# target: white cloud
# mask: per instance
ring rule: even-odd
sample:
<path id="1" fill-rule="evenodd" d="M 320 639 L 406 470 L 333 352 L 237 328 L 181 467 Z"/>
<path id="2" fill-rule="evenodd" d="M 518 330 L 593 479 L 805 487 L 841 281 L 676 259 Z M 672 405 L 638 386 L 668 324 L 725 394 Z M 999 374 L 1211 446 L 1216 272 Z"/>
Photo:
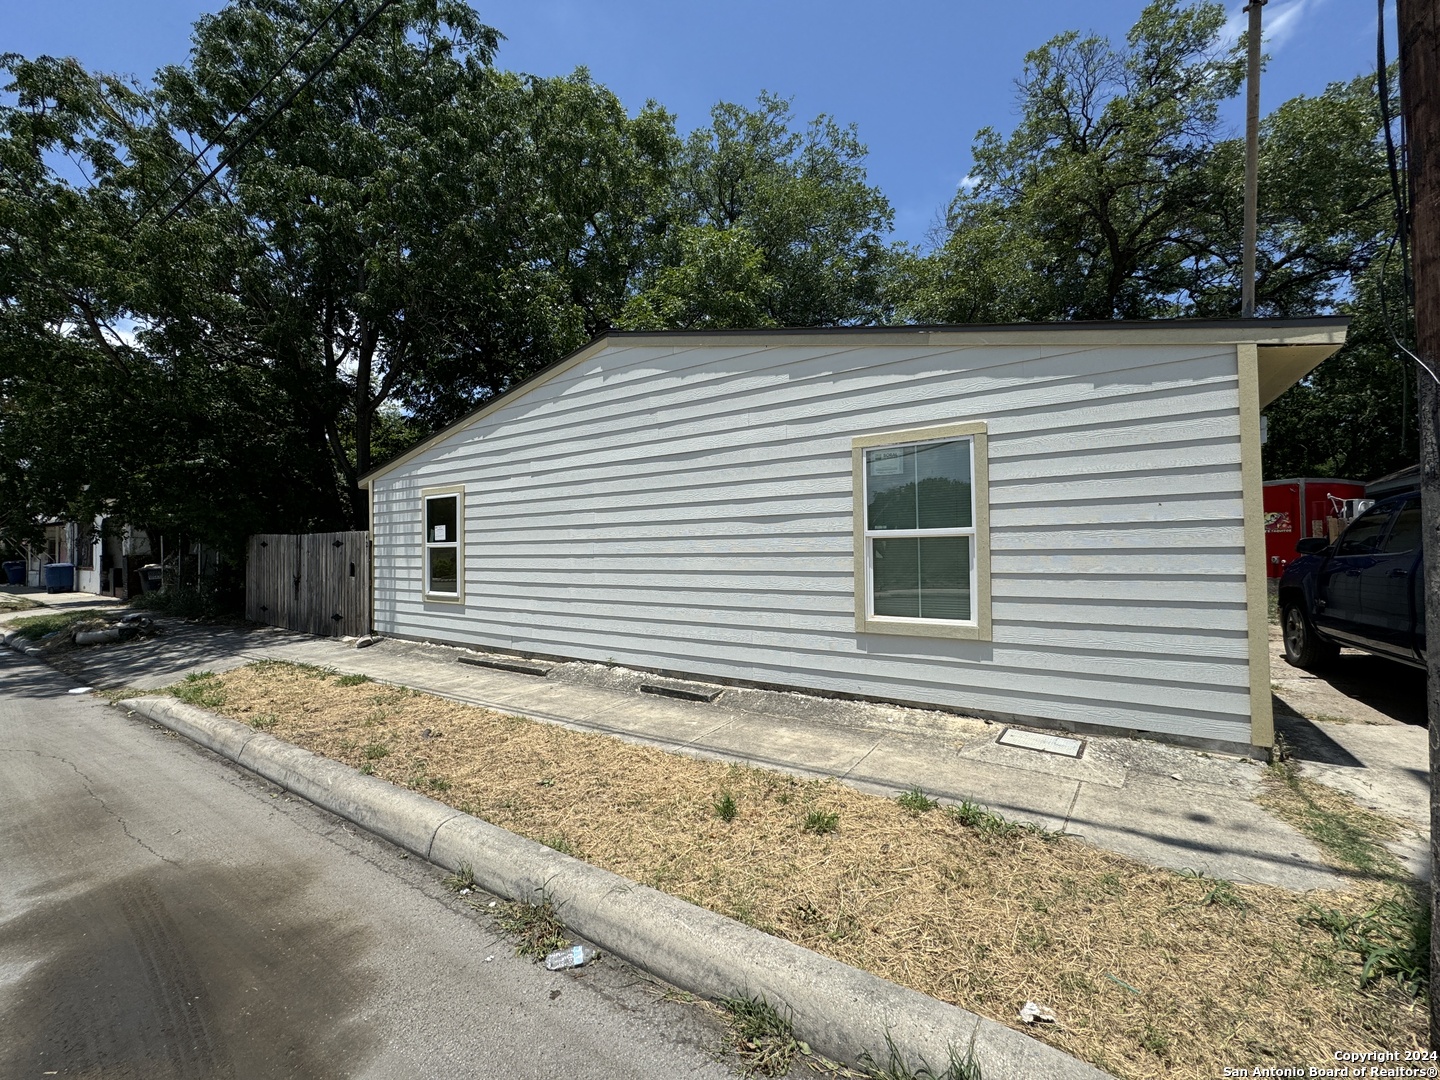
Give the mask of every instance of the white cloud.
<path id="1" fill-rule="evenodd" d="M 980 179 L 969 174 L 965 174 L 957 183 L 957 190 L 970 191 L 979 185 Z"/>
<path id="2" fill-rule="evenodd" d="M 1263 7 L 1262 18 L 1262 45 L 1272 52 L 1283 48 L 1301 24 L 1307 12 L 1315 6 L 1316 0 L 1272 0 Z M 1229 48 L 1235 44 L 1248 27 L 1249 16 L 1242 5 L 1229 15 L 1221 31 L 1220 44 L 1222 48 Z"/>

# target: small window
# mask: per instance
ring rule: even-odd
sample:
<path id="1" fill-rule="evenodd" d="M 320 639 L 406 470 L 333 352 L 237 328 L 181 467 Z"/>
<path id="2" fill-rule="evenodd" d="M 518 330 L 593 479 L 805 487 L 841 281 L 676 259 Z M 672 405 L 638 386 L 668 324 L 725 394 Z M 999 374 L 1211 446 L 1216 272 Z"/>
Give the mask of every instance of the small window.
<path id="1" fill-rule="evenodd" d="M 854 442 L 856 482 L 857 629 L 869 632 L 989 638 L 988 539 L 986 534 L 985 425 L 966 424 L 857 438 Z"/>
<path id="2" fill-rule="evenodd" d="M 424 515 L 424 594 L 427 599 L 458 601 L 462 599 L 462 572 L 463 560 L 460 528 L 463 522 L 463 491 L 457 489 L 423 493 Z"/>

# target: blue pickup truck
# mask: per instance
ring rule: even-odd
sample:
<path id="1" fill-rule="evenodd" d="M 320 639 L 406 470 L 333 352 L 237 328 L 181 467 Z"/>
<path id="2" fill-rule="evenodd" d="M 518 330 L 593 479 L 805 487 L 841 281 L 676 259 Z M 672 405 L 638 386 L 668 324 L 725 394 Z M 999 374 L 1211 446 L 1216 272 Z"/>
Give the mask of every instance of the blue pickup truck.
<path id="1" fill-rule="evenodd" d="M 1302 539 L 1296 547 L 1301 556 L 1286 567 L 1278 585 L 1285 656 L 1292 665 L 1308 669 L 1322 668 L 1345 645 L 1420 668 L 1425 666 L 1424 571 L 1421 543 L 1421 505 L 1418 491 L 1386 498 L 1358 515 L 1333 544 L 1322 538 Z"/>

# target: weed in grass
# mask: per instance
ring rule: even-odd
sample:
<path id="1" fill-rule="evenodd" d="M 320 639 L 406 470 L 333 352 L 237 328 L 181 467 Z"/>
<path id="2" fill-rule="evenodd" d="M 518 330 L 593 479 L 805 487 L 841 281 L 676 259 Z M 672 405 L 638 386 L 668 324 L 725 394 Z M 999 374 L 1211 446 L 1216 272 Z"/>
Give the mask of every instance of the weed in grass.
<path id="1" fill-rule="evenodd" d="M 188 674 L 182 682 L 168 688 L 168 692 L 182 702 L 198 707 L 216 709 L 223 707 L 226 701 L 226 695 L 222 686 L 218 684 L 214 673 L 206 671 Z"/>
<path id="2" fill-rule="evenodd" d="M 1392 977 L 1406 993 L 1418 999 L 1428 990 L 1431 930 L 1429 909 L 1413 896 L 1399 895 L 1381 900 L 1358 916 L 1348 917 L 1333 909 L 1317 909 L 1303 920 L 1330 932 L 1340 947 L 1357 955 L 1362 961 L 1360 986 Z"/>
<path id="3" fill-rule="evenodd" d="M 879 1063 L 867 1052 L 862 1053 L 859 1063 L 871 1080 L 983 1080 L 982 1070 L 974 1055 L 974 1037 L 965 1052 L 961 1054 L 953 1045 L 948 1048 L 948 1064 L 937 1073 L 922 1057 L 918 1066 L 913 1068 L 907 1064 L 888 1031 L 885 1035 L 888 1059 L 884 1064 Z"/>
<path id="4" fill-rule="evenodd" d="M 273 713 L 258 713 L 253 715 L 249 719 L 250 725 L 257 730 L 262 731 L 266 731 L 274 728 L 279 718 Z"/>
<path id="5" fill-rule="evenodd" d="M 913 816 L 917 817 L 921 814 L 937 808 L 939 804 L 936 800 L 929 798 L 917 784 L 897 797 L 897 801 L 901 807 Z"/>
<path id="6" fill-rule="evenodd" d="M 336 679 L 335 685 L 339 687 L 351 687 L 361 685 L 372 681 L 369 676 L 361 674 L 348 674 L 343 675 Z"/>
<path id="7" fill-rule="evenodd" d="M 1035 928 L 1021 929 L 1017 932 L 1015 940 L 1018 947 L 1031 953 L 1040 953 L 1051 947 L 1054 943 L 1053 938 L 1041 928 Z"/>
<path id="8" fill-rule="evenodd" d="M 540 842 L 544 845 L 564 854 L 575 856 L 577 851 L 571 841 L 563 833 L 557 833 L 553 835 L 544 837 Z"/>
<path id="9" fill-rule="evenodd" d="M 457 870 L 443 879 L 443 884 L 452 891 L 457 892 L 464 890 L 474 890 L 476 886 L 476 879 L 471 865 L 467 863 L 461 863 Z"/>
<path id="10" fill-rule="evenodd" d="M 442 777 L 429 777 L 426 782 L 431 790 L 441 792 L 447 791 L 451 789 L 452 785 L 450 781 Z"/>
<path id="11" fill-rule="evenodd" d="M 374 771 L 374 766 L 373 762 L 367 761 L 360 765 L 359 772 L 363 775 L 373 775 Z"/>
<path id="12" fill-rule="evenodd" d="M 1180 876 L 1203 882 L 1207 880 L 1211 882 L 1211 887 L 1199 900 L 1200 906 L 1215 906 L 1243 910 L 1248 908 L 1247 903 L 1236 890 L 1234 883 L 1222 878 L 1208 878 L 1203 872 L 1190 869 L 1180 870 Z"/>
<path id="13" fill-rule="evenodd" d="M 839 816 L 837 812 L 829 812 L 818 809 L 813 809 L 807 813 L 802 825 L 802 831 L 818 834 L 825 834 L 838 831 Z"/>
<path id="14" fill-rule="evenodd" d="M 734 821 L 738 812 L 738 805 L 731 791 L 726 790 L 721 792 L 720 797 L 713 803 L 715 813 L 722 821 L 729 823 Z"/>
<path id="15" fill-rule="evenodd" d="M 371 743 L 365 747 L 363 752 L 365 757 L 368 761 L 376 761 L 381 760 L 389 756 L 390 751 L 385 745 L 378 743 Z"/>
<path id="16" fill-rule="evenodd" d="M 519 955 L 539 958 L 571 944 L 565 933 L 566 928 L 549 896 L 543 896 L 539 903 L 513 902 L 503 905 L 496 916 L 500 928 L 517 939 L 517 951 Z"/>
<path id="17" fill-rule="evenodd" d="M 968 801 L 947 807 L 946 812 L 955 823 L 974 830 L 985 836 L 1000 838 L 1012 838 L 1018 836 L 1037 836 L 1049 839 L 1053 835 L 1035 825 L 1011 822 L 989 809 Z"/>
<path id="18" fill-rule="evenodd" d="M 1221 906 L 1244 911 L 1248 906 L 1236 890 L 1234 884 L 1224 879 L 1218 879 L 1215 884 L 1202 898 L 1201 903 L 1207 906 Z"/>
<path id="19" fill-rule="evenodd" d="M 1151 1024 L 1147 1023 L 1138 1038 L 1140 1045 L 1162 1059 L 1167 1056 L 1171 1045 L 1171 1039 L 1168 1034 Z"/>
<path id="20" fill-rule="evenodd" d="M 721 999 L 720 1004 L 728 1012 L 733 1033 L 733 1048 L 741 1062 L 741 1073 L 745 1076 L 779 1077 L 787 1073 L 796 1053 L 810 1055 L 810 1047 L 794 1038 L 792 1014 L 788 1007 L 782 1012 L 763 997 L 736 996 Z"/>
<path id="21" fill-rule="evenodd" d="M 1283 733 L 1277 731 L 1274 736 L 1274 741 L 1270 751 L 1268 764 L 1272 767 L 1282 766 L 1291 761 L 1293 754 L 1293 750 Z"/>

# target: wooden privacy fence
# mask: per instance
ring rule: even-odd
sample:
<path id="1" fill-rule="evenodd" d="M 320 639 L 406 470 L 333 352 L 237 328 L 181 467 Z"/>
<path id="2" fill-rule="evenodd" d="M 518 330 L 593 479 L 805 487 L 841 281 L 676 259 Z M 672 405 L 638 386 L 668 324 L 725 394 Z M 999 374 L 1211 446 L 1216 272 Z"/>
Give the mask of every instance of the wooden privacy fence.
<path id="1" fill-rule="evenodd" d="M 296 535 L 266 534 L 250 537 L 246 571 L 246 617 L 250 620 L 320 636 L 359 636 L 369 634 L 371 622 L 371 590 L 369 533 L 363 531 Z"/>

